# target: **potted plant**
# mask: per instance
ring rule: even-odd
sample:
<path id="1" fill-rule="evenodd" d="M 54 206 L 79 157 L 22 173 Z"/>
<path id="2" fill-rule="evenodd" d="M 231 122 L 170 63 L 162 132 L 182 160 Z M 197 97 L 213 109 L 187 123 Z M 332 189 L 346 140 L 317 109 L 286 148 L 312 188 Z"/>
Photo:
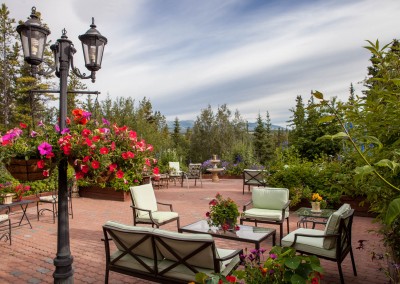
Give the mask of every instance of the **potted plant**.
<path id="1" fill-rule="evenodd" d="M 19 184 L 14 187 L 14 189 L 15 197 L 13 198 L 17 201 L 21 201 L 23 196 L 26 192 L 30 191 L 31 187 L 29 185 Z"/>
<path id="2" fill-rule="evenodd" d="M 8 130 L 5 134 L 0 137 L 0 159 L 5 165 L 7 169 L 14 178 L 24 181 L 31 181 L 44 179 L 49 177 L 51 169 L 55 166 L 57 161 L 53 158 L 58 154 L 56 148 L 58 136 L 59 136 L 53 125 L 43 123 L 41 120 L 33 130 L 24 123 L 20 123 L 18 127 Z"/>
<path id="3" fill-rule="evenodd" d="M 206 214 L 207 220 L 210 226 L 214 226 L 221 227 L 224 231 L 229 230 L 237 230 L 240 228 L 236 225 L 237 223 L 237 219 L 240 214 L 238 210 L 238 205 L 230 198 L 224 199 L 221 194 L 217 193 L 214 199 L 209 202 L 209 210 Z"/>
<path id="4" fill-rule="evenodd" d="M 0 197 L 2 201 L 2 204 L 11 204 L 12 202 L 13 197 L 15 194 L 14 190 L 14 186 L 12 182 L 8 181 L 0 184 Z"/>

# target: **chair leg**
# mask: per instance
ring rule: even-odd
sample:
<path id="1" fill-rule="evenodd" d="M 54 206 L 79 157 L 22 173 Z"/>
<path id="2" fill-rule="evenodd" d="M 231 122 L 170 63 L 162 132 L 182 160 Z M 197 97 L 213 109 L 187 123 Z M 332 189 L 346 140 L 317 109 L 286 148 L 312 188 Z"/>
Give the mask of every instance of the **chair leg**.
<path id="1" fill-rule="evenodd" d="M 105 277 L 105 284 L 108 284 L 109 276 L 109 270 L 110 269 L 106 268 Z"/>
<path id="2" fill-rule="evenodd" d="M 287 232 L 289 235 L 289 218 L 290 217 L 286 218 L 287 222 Z"/>
<path id="3" fill-rule="evenodd" d="M 351 247 L 350 249 L 350 253 L 351 259 L 353 270 L 354 276 L 357 276 L 356 266 L 355 265 L 354 257 L 353 252 Z"/>
<path id="4" fill-rule="evenodd" d="M 344 284 L 345 283 L 344 280 L 343 274 L 340 261 L 337 261 L 338 269 L 340 277 L 341 284 Z"/>
<path id="5" fill-rule="evenodd" d="M 178 217 L 177 222 L 177 228 L 179 232 L 180 226 L 180 222 Z"/>
<path id="6" fill-rule="evenodd" d="M 280 244 L 281 246 L 281 241 L 283 237 L 283 223 L 281 223 L 280 226 L 280 242 L 279 240 Z"/>
<path id="7" fill-rule="evenodd" d="M 71 199 L 69 200 L 70 210 L 71 217 L 73 220 L 73 213 L 72 200 Z"/>
<path id="8" fill-rule="evenodd" d="M 245 185 L 243 183 L 243 194 L 244 196 L 244 191 Z"/>
<path id="9" fill-rule="evenodd" d="M 12 220 L 8 219 L 9 225 L 9 237 L 10 245 L 12 245 L 11 228 L 12 228 L 11 225 L 11 221 Z"/>

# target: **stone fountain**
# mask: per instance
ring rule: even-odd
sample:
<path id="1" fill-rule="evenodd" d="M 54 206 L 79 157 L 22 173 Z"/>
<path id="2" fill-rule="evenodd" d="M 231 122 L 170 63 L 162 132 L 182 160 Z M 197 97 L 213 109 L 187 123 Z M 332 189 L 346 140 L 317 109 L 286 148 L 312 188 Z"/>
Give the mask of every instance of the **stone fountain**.
<path id="1" fill-rule="evenodd" d="M 224 168 L 218 168 L 217 165 L 218 163 L 219 165 L 220 161 L 221 160 L 217 159 L 217 155 L 214 154 L 213 157 L 214 158 L 210 160 L 211 164 L 213 164 L 213 167 L 211 168 L 209 168 L 206 170 L 212 174 L 212 182 L 219 182 L 219 180 L 218 173 L 224 170 Z"/>

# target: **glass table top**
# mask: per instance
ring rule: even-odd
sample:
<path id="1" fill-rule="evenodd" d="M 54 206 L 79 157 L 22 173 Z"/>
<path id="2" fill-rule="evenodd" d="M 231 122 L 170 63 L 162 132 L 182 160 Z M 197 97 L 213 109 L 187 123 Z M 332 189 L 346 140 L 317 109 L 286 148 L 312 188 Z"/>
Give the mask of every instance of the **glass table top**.
<path id="1" fill-rule="evenodd" d="M 272 228 L 256 227 L 244 225 L 238 225 L 240 229 L 236 231 L 224 231 L 213 226 L 209 226 L 206 220 L 201 220 L 194 223 L 181 227 L 180 230 L 185 232 L 200 233 L 205 233 L 210 234 L 214 236 L 222 237 L 232 239 L 237 239 L 257 241 L 261 240 L 276 232 L 276 230 Z"/>
<path id="2" fill-rule="evenodd" d="M 319 212 L 312 211 L 312 208 L 302 207 L 295 211 L 295 212 L 298 216 L 303 217 L 323 218 L 328 218 L 336 211 L 333 209 L 321 209 L 321 211 Z"/>

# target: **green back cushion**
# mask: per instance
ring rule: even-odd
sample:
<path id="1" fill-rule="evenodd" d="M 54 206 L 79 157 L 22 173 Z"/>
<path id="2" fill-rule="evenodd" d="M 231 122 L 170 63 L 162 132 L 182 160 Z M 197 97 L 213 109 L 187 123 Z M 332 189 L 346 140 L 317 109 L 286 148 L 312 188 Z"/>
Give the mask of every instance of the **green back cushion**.
<path id="1" fill-rule="evenodd" d="M 211 244 L 187 260 L 187 263 L 194 266 L 206 268 L 210 269 L 214 269 L 213 245 L 214 241 L 211 235 L 205 234 L 184 234 L 175 232 L 167 231 L 160 229 L 154 229 L 154 235 L 157 236 L 164 242 L 177 254 L 182 258 L 194 251 L 205 243 Z M 163 257 L 169 260 L 175 261 L 179 260 L 156 238 L 156 245 Z"/>
<path id="2" fill-rule="evenodd" d="M 341 216 L 342 216 L 350 210 L 351 210 L 351 208 L 349 204 L 345 203 L 336 211 L 331 215 L 327 222 L 325 229 L 325 234 L 337 234 L 338 232 Z M 336 243 L 336 238 L 332 237 L 326 237 L 323 243 L 323 247 L 326 249 L 331 249 L 335 247 Z"/>
<path id="3" fill-rule="evenodd" d="M 140 186 L 136 186 L 130 187 L 132 201 L 136 207 L 143 209 L 151 210 L 153 212 L 158 210 L 156 199 L 153 188 L 151 183 L 149 184 L 142 185 Z M 139 211 L 138 214 L 139 217 L 143 215 L 149 214 L 145 211 Z"/>
<path id="4" fill-rule="evenodd" d="M 132 226 L 121 224 L 117 222 L 112 221 L 108 221 L 104 226 L 111 230 L 117 237 L 118 240 L 123 243 L 126 247 L 130 247 L 141 240 L 147 235 L 151 235 L 154 229 L 150 227 L 142 227 Z M 138 246 L 132 250 L 133 254 L 153 259 L 154 258 L 151 238 L 152 237 L 148 238 L 142 243 Z M 117 248 L 121 251 L 125 251 L 122 245 L 113 237 L 113 240 Z M 121 229 L 127 232 L 123 232 L 119 231 L 120 228 Z"/>
<path id="5" fill-rule="evenodd" d="M 274 188 L 262 187 L 253 188 L 252 197 L 253 207 L 256 208 L 264 209 L 281 210 L 286 203 L 289 199 L 289 190 L 285 188 Z"/>

